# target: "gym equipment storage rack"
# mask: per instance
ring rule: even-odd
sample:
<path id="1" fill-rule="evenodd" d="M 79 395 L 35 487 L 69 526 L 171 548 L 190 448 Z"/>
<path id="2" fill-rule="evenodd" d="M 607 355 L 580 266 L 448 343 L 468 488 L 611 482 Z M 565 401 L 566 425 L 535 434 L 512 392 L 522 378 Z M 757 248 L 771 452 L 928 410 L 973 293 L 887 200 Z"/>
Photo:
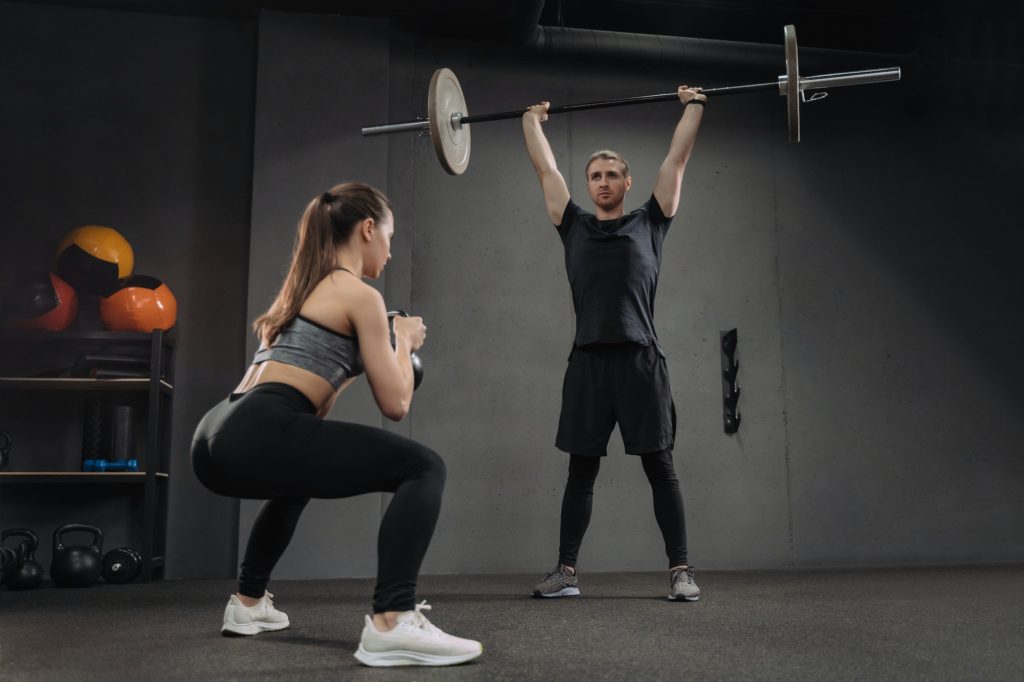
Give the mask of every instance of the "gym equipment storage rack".
<path id="1" fill-rule="evenodd" d="M 88 486 L 108 496 L 132 496 L 132 505 L 141 501 L 141 533 L 131 530 L 137 519 L 127 519 L 125 533 L 141 551 L 143 560 L 139 580 L 146 581 L 163 578 L 165 560 L 175 339 L 166 332 L 40 332 L 0 330 L 0 406 L 0 429 L 13 435 L 9 467 L 0 470 L 0 494 L 14 486 L 32 485 L 38 487 L 37 500 L 54 500 L 69 486 Z M 74 408 L 96 398 L 115 400 L 134 406 L 136 414 L 133 458 L 139 461 L 139 471 L 83 472 L 80 448 L 82 433 Z M 145 376 L 117 378 L 39 376 L 41 368 L 81 365 L 81 357 L 111 356 L 133 359 Z M 48 415 L 54 428 L 41 438 L 38 420 L 33 426 L 32 407 L 56 408 Z M 52 448 L 53 436 L 63 436 L 61 445 Z M 73 513 L 87 517 L 90 510 L 77 508 Z M 37 528 L 44 539 L 52 529 Z"/>

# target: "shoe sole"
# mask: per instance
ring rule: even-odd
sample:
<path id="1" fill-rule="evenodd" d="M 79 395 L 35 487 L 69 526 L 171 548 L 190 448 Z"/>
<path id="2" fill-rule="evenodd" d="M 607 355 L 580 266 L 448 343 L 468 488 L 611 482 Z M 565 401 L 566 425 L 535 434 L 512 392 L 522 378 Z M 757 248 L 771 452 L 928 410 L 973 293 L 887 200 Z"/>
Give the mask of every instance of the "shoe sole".
<path id="1" fill-rule="evenodd" d="M 249 636 L 258 634 L 262 632 L 283 630 L 290 626 L 290 622 L 286 622 L 277 624 L 261 623 L 253 623 L 242 625 L 231 623 L 223 625 L 221 632 L 222 636 Z"/>
<path id="2" fill-rule="evenodd" d="M 570 596 L 578 596 L 581 594 L 579 589 L 575 587 L 567 587 L 557 592 L 549 593 L 543 593 L 535 591 L 532 595 L 536 598 L 554 598 Z"/>
<path id="3" fill-rule="evenodd" d="M 692 602 L 699 601 L 699 595 L 691 597 L 679 596 L 679 597 L 669 594 L 668 599 L 669 601 Z"/>
<path id="4" fill-rule="evenodd" d="M 478 657 L 483 653 L 482 648 L 478 651 L 465 654 L 447 656 L 430 654 L 404 650 L 396 650 L 384 652 L 368 652 L 360 645 L 354 656 L 362 664 L 372 667 L 427 666 L 448 666 L 462 664 Z"/>

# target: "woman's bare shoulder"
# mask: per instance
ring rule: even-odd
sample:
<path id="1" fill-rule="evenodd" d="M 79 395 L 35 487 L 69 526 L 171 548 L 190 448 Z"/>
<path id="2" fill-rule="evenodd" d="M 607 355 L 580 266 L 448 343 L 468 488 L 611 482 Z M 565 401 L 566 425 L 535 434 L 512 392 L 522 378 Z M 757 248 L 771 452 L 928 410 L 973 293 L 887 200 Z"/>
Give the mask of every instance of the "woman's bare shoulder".
<path id="1" fill-rule="evenodd" d="M 377 290 L 365 282 L 343 271 L 336 271 L 326 276 L 317 286 L 302 306 L 300 314 L 314 321 L 341 333 L 351 335 L 355 326 L 354 319 L 383 305 L 383 298 Z"/>

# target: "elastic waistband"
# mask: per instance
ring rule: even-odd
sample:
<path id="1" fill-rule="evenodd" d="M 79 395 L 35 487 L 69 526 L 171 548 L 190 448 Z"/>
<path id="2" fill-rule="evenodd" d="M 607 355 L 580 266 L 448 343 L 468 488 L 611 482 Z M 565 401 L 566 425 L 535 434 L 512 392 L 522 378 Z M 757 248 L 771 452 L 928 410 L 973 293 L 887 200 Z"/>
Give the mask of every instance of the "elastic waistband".
<path id="1" fill-rule="evenodd" d="M 599 342 L 591 343 L 574 347 L 574 350 L 590 353 L 609 353 L 634 352 L 647 350 L 653 347 L 656 348 L 656 344 L 652 343 L 649 344 L 631 341 L 624 341 L 622 342 Z"/>
<path id="2" fill-rule="evenodd" d="M 573 347 L 569 357 L 571 358 L 574 353 L 580 352 L 595 356 L 611 356 L 615 355 L 644 353 L 653 351 L 661 357 L 667 357 L 656 340 L 648 344 L 630 341 L 620 342 L 597 342 Z"/>
<path id="3" fill-rule="evenodd" d="M 232 393 L 229 397 L 229 402 L 235 402 L 243 397 L 260 395 L 277 396 L 299 411 L 311 414 L 317 414 L 317 409 L 307 396 L 295 387 L 285 383 L 277 382 L 268 382 L 255 385 L 244 393 Z"/>
<path id="4" fill-rule="evenodd" d="M 652 344 L 643 343 L 635 341 L 617 341 L 615 342 L 594 342 L 577 346 L 577 349 L 588 351 L 615 350 L 635 350 L 641 348 L 646 348 Z"/>

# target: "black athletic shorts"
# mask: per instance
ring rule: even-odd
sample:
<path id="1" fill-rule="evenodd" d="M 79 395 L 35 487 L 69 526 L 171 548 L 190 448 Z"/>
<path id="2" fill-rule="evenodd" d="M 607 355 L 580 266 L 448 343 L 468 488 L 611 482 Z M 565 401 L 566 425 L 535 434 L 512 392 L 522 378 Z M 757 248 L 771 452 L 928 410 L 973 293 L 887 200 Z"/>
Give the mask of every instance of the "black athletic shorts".
<path id="1" fill-rule="evenodd" d="M 563 384 L 561 413 L 555 445 L 559 450 L 580 455 L 605 456 L 610 435 L 617 421 L 627 454 L 641 454 L 673 448 L 675 435 L 676 418 L 665 357 L 656 344 L 617 343 L 613 344 L 594 344 L 574 348 L 570 356 Z"/>

